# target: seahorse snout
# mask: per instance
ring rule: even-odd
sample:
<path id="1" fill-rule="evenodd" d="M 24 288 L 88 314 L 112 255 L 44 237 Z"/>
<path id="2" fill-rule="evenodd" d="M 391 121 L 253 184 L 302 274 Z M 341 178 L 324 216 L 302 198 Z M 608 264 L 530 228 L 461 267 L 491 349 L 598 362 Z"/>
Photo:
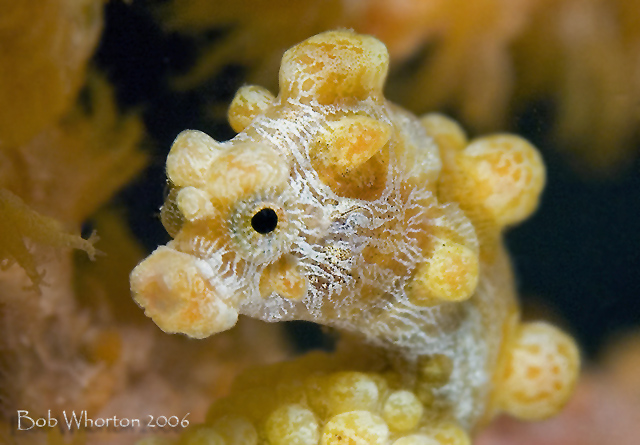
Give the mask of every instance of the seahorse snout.
<path id="1" fill-rule="evenodd" d="M 135 300 L 163 331 L 170 333 L 183 333 L 195 338 L 203 338 L 222 331 L 228 330 L 236 324 L 238 316 L 237 307 L 222 289 L 217 289 L 212 285 L 207 272 L 210 268 L 208 264 L 188 254 L 177 251 L 167 246 L 161 246 L 131 272 L 131 286 Z"/>

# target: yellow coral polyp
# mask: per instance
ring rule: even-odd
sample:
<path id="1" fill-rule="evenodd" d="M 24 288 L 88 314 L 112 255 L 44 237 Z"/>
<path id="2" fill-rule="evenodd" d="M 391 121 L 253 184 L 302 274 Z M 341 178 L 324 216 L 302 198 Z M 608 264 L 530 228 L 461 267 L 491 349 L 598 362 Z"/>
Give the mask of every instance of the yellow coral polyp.
<path id="1" fill-rule="evenodd" d="M 468 445 L 470 434 L 500 410 L 525 418 L 541 418 L 555 412 L 567 399 L 578 372 L 578 352 L 570 338 L 552 328 L 520 324 L 509 262 L 500 237 L 504 228 L 529 216 L 537 207 L 545 176 L 542 160 L 535 148 L 519 137 L 508 135 L 488 136 L 469 141 L 457 122 L 436 113 L 420 119 L 385 100 L 381 92 L 388 67 L 388 54 L 380 41 L 348 31 L 332 31 L 312 37 L 287 51 L 283 58 L 278 99 L 257 88 L 240 90 L 228 112 L 238 136 L 220 143 L 197 131 L 182 133 L 175 142 L 166 164 L 173 188 L 163 209 L 163 220 L 175 240 L 156 250 L 131 273 L 133 296 L 163 330 L 201 337 L 233 327 L 239 313 L 269 321 L 302 319 L 331 327 L 344 334 L 335 355 L 316 354 L 240 377 L 228 397 L 213 404 L 206 423 L 229 442 L 221 426 L 226 415 L 243 415 L 259 441 L 274 444 L 411 444 Z"/>
<path id="2" fill-rule="evenodd" d="M 383 417 L 389 426 L 391 430 L 399 432 L 413 430 L 418 424 L 424 412 L 424 408 L 419 400 L 412 392 L 406 390 L 394 391 L 389 395 L 383 407 L 382 412 Z"/>
<path id="3" fill-rule="evenodd" d="M 241 445 L 255 445 L 259 441 L 255 427 L 246 419 L 239 416 L 228 415 L 220 418 L 213 424 L 214 431 L 220 435 L 228 444 Z"/>
<path id="4" fill-rule="evenodd" d="M 364 374 L 355 372 L 345 372 L 330 375 L 320 379 L 312 388 L 308 393 L 309 399 L 309 403 L 324 416 L 331 416 L 347 412 L 359 410 L 366 411 L 373 411 L 379 402 L 379 392 L 378 387 L 373 379 Z"/>
<path id="5" fill-rule="evenodd" d="M 353 411 L 341 414 L 330 419 L 323 429 L 320 445 L 383 445 L 387 443 L 389 436 L 389 431 L 387 426 L 379 416 L 374 415 L 367 411 Z"/>
<path id="6" fill-rule="evenodd" d="M 267 441 L 272 445 L 318 445 L 320 434 L 320 427 L 315 415 L 312 411 L 300 405 L 292 404 L 294 405 L 285 405 L 279 408 L 272 413 L 267 420 L 265 426 L 265 433 Z"/>

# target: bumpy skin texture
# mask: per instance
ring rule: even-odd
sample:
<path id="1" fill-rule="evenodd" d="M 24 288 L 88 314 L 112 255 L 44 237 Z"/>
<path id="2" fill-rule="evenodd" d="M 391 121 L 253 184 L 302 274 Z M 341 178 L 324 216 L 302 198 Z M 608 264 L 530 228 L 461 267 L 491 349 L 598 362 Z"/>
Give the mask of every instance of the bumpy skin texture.
<path id="1" fill-rule="evenodd" d="M 545 417 L 558 410 L 570 392 L 578 370 L 577 348 L 568 337 L 546 324 L 535 325 L 540 335 L 527 335 L 529 327 L 520 325 L 509 264 L 500 240 L 502 228 L 521 221 L 535 210 L 545 180 L 544 167 L 535 148 L 520 138 L 504 134 L 469 141 L 456 123 L 436 113 L 419 119 L 385 100 L 382 90 L 388 67 L 387 49 L 376 39 L 344 31 L 319 34 L 288 50 L 283 57 L 278 98 L 257 86 L 240 89 L 229 110 L 230 122 L 239 135 L 222 144 L 197 130 L 180 133 L 166 161 L 171 188 L 161 219 L 174 240 L 156 250 L 132 272 L 131 283 L 135 299 L 163 330 L 201 338 L 233 327 L 240 313 L 270 321 L 303 319 L 334 327 L 375 348 L 385 357 L 375 370 L 394 369 L 402 392 L 355 410 L 323 412 L 311 407 L 312 414 L 320 418 L 318 437 L 303 443 L 391 443 L 393 428 L 409 432 L 421 425 L 435 425 L 434 416 L 469 432 L 502 409 L 527 418 Z M 304 399 L 302 407 L 280 408 L 275 419 L 266 430 L 294 434 L 281 425 L 296 429 L 294 419 L 309 417 Z M 529 351 L 531 366 L 546 372 L 540 379 L 514 361 Z M 347 442 L 327 431 L 351 429 L 355 439 Z M 414 437 L 398 443 L 430 443 Z M 360 430 L 377 438 L 357 439 Z M 415 400 L 430 414 L 420 413 Z"/>

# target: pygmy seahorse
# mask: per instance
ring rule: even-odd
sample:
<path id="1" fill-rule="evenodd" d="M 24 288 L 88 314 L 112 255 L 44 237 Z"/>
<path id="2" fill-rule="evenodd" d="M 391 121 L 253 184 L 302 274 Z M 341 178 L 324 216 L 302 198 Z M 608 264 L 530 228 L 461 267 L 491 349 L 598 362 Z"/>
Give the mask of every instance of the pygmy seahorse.
<path id="1" fill-rule="evenodd" d="M 406 391 L 394 403 L 400 408 L 404 399 L 422 405 L 418 418 L 408 430 L 379 412 L 382 426 L 362 431 L 383 431 L 375 440 L 364 439 L 350 426 L 335 434 L 336 416 L 357 412 L 358 402 L 337 410 L 314 408 L 309 394 L 295 404 L 312 413 L 318 434 L 298 443 L 337 443 L 350 436 L 354 443 L 392 443 L 433 423 L 436 418 L 454 421 L 462 431 L 473 431 L 501 410 L 527 420 L 551 416 L 568 400 L 578 372 L 580 356 L 572 339 L 547 323 L 521 323 L 508 258 L 500 240 L 503 229 L 527 218 L 536 208 L 545 180 L 545 168 L 535 147 L 514 135 L 494 135 L 469 141 L 457 122 L 437 113 L 418 118 L 386 100 L 382 92 L 390 61 L 385 46 L 375 38 L 346 31 L 332 31 L 311 38 L 286 51 L 281 64 L 279 96 L 259 87 L 245 86 L 238 91 L 229 109 L 229 122 L 238 135 L 222 143 L 199 131 L 189 130 L 179 134 L 168 155 L 166 169 L 171 190 L 161 213 L 162 222 L 174 240 L 156 250 L 131 272 L 133 296 L 162 330 L 202 338 L 233 327 L 240 313 L 268 321 L 307 320 L 334 328 L 386 356 L 387 365 L 374 371 L 395 373 L 396 391 Z M 391 403 L 390 382 L 376 390 L 379 411 Z M 440 383 L 427 385 L 429 397 L 413 397 L 435 374 Z"/>

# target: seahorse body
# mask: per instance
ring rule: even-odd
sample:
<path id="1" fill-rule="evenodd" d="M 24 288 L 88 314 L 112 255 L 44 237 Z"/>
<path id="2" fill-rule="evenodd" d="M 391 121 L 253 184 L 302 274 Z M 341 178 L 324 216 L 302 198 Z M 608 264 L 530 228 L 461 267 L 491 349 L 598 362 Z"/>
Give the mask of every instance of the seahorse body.
<path id="1" fill-rule="evenodd" d="M 240 313 L 268 321 L 300 319 L 331 326 L 387 352 L 407 382 L 419 383 L 429 366 L 449 370 L 443 383 L 431 389 L 435 402 L 467 431 L 502 409 L 524 418 L 546 417 L 559 409 L 571 391 L 580 361 L 573 340 L 546 324 L 520 324 L 509 262 L 501 243 L 501 230 L 528 217 L 536 209 L 545 178 L 544 167 L 537 150 L 519 136 L 497 135 L 469 141 L 456 123 L 437 113 L 418 118 L 386 100 L 382 91 L 388 67 L 387 49 L 376 39 L 346 31 L 333 31 L 310 38 L 284 53 L 280 74 L 280 91 L 277 97 L 260 87 L 244 87 L 238 92 L 229 109 L 230 124 L 239 134 L 230 141 L 219 142 L 193 129 L 179 134 L 167 158 L 167 173 L 172 189 L 162 210 L 162 221 L 174 240 L 156 250 L 131 273 L 131 284 L 135 299 L 163 330 L 201 338 L 233 327 Z"/>

